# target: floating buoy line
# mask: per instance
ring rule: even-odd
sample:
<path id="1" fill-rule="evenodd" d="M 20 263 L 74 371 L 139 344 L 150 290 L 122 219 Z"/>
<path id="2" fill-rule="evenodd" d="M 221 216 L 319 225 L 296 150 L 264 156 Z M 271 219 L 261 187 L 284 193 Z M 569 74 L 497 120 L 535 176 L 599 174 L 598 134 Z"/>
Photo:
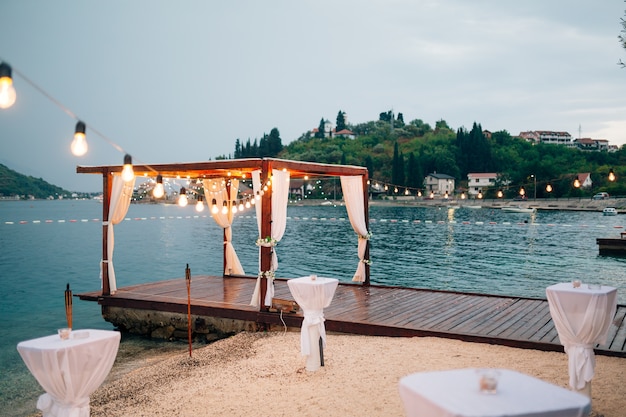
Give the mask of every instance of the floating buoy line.
<path id="1" fill-rule="evenodd" d="M 458 224 L 466 226 L 488 226 L 503 225 L 507 226 L 514 225 L 538 227 L 590 227 L 586 224 L 581 224 L 577 225 L 548 223 L 546 224 L 534 222 L 515 222 L 505 221 L 501 222 L 491 221 L 464 221 L 458 222 L 454 220 L 422 220 L 418 219 L 410 220 L 406 219 L 372 218 L 369 223 L 411 224 L 416 225 L 451 225 Z M 89 219 L 46 219 L 10 221 L 5 221 L 3 225 L 49 224 L 80 223 L 100 223 L 101 219 L 97 218 Z M 181 220 L 210 218 L 212 215 L 189 215 L 185 216 L 162 216 L 140 217 L 125 218 L 124 221 L 143 221 L 166 220 Z M 287 219 L 294 221 L 332 222 L 336 221 L 343 222 L 349 220 L 344 217 L 294 217 L 288 216 Z M 625 227 L 621 225 L 608 226 L 604 225 L 596 225 L 595 228 L 604 228 L 611 227 L 617 229 L 622 229 Z M 256 218 L 256 216 L 247 215 L 245 216 L 235 216 L 242 218 Z"/>

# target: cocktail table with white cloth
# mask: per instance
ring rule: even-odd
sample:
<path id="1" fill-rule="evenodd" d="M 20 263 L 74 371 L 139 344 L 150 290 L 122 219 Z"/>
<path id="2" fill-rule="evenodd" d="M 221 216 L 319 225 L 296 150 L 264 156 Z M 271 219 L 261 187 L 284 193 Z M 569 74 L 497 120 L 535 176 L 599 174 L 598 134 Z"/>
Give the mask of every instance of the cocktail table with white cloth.
<path id="1" fill-rule="evenodd" d="M 57 335 L 43 337 L 18 343 L 17 350 L 28 368 L 46 392 L 39 397 L 36 407 L 42 411 L 44 417 L 90 417 L 89 396 L 98 388 L 108 375 L 115 360 L 120 342 L 120 333 L 116 331 L 86 329 L 73 331 L 69 339 L 63 340 Z"/>
<path id="2" fill-rule="evenodd" d="M 403 377 L 399 383 L 399 392 L 407 417 L 486 417 L 505 416 L 530 417 L 534 416 L 551 417 L 586 417 L 591 410 L 590 400 L 583 395 L 563 388 L 522 373 L 505 369 L 497 369 L 500 375 L 495 395 L 482 393 L 479 388 L 479 373 L 477 369 L 456 369 L 450 370 L 416 373 Z"/>
<path id="3" fill-rule="evenodd" d="M 289 279 L 287 283 L 294 300 L 299 304 L 303 311 L 304 317 L 301 329 L 301 355 L 307 356 L 306 363 L 306 369 L 309 371 L 314 371 L 320 368 L 321 364 L 320 351 L 320 337 L 322 350 L 326 342 L 326 335 L 324 321 L 323 309 L 329 306 L 331 302 L 338 284 L 338 280 L 333 278 L 326 278 L 313 276 L 304 277 Z"/>
<path id="4" fill-rule="evenodd" d="M 547 287 L 546 292 L 551 316 L 559 336 L 559 340 L 568 356 L 569 385 L 574 389 L 585 393 L 590 396 L 590 383 L 595 373 L 595 355 L 593 349 L 595 344 L 606 343 L 609 327 L 616 313 L 617 301 L 617 288 L 606 286 L 581 284 L 576 287 L 571 283 L 560 283 Z"/>

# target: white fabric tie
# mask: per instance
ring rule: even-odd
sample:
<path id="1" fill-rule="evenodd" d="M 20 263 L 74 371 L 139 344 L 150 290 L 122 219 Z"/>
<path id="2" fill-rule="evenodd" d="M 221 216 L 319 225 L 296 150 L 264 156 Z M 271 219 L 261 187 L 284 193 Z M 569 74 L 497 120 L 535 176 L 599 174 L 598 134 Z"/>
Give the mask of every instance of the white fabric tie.
<path id="1" fill-rule="evenodd" d="M 302 356 L 306 356 L 310 355 L 310 345 L 311 341 L 309 335 L 309 328 L 313 326 L 318 326 L 320 336 L 322 339 L 322 346 L 326 347 L 326 337 L 323 310 L 308 310 L 304 312 L 304 318 L 301 329 L 301 352 Z"/>
<path id="2" fill-rule="evenodd" d="M 55 416 L 80 417 L 90 417 L 90 410 L 89 397 L 79 398 L 67 404 L 63 404 L 56 398 L 52 394 L 44 393 L 38 398 L 37 405 L 37 409 L 42 410 L 42 417 Z"/>
<path id="3" fill-rule="evenodd" d="M 580 390 L 584 388 L 587 382 L 591 381 L 594 375 L 595 364 L 596 362 L 592 344 L 586 344 L 572 343 L 564 346 L 564 350 L 568 356 L 569 384 L 576 389 Z"/>

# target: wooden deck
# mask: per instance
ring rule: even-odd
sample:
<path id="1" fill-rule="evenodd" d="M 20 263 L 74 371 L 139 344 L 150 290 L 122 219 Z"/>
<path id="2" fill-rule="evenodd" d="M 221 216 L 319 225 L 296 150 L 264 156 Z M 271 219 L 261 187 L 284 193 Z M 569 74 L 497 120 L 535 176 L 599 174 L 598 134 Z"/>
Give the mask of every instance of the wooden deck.
<path id="1" fill-rule="evenodd" d="M 327 331 L 366 335 L 411 337 L 416 336 L 430 336 L 548 351 L 563 351 L 550 315 L 547 300 L 462 293 L 393 287 L 369 286 L 340 283 L 330 306 L 324 310 Z M 250 321 L 274 325 L 282 324 L 280 313 L 260 312 L 249 305 L 255 285 L 255 278 L 237 277 L 193 276 L 191 286 L 192 314 Z M 101 297 L 99 291 L 76 295 L 83 300 L 97 301 L 102 305 L 182 313 L 187 313 L 187 291 L 185 278 L 120 288 L 115 295 Z M 595 346 L 595 354 L 626 357 L 626 306 L 619 304 L 614 321 L 610 328 L 607 344 Z M 292 299 L 286 280 L 278 278 L 275 282 L 275 298 Z M 302 312 L 293 314 L 283 314 L 282 319 L 288 327 L 301 327 Z"/>

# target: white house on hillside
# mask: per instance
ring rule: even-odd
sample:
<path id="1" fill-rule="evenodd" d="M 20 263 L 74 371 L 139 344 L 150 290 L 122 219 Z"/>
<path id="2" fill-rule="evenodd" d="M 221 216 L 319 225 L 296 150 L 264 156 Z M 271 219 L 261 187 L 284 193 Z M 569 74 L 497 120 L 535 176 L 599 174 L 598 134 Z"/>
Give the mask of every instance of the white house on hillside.
<path id="1" fill-rule="evenodd" d="M 497 173 L 468 173 L 467 177 L 468 179 L 468 194 L 471 196 L 476 196 L 479 192 L 483 191 L 488 188 L 495 186 L 498 175 Z"/>
<path id="2" fill-rule="evenodd" d="M 455 178 L 449 175 L 445 174 L 431 173 L 426 176 L 424 180 L 424 186 L 427 193 L 433 192 L 436 195 L 444 196 L 447 192 L 450 197 L 452 195 L 455 188 Z"/>

